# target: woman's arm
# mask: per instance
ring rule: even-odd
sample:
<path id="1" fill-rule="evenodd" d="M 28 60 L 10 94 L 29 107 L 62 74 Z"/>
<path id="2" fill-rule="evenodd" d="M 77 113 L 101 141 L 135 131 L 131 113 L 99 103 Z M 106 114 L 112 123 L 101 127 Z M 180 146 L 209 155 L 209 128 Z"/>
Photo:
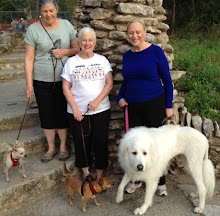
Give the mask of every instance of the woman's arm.
<path id="1" fill-rule="evenodd" d="M 52 50 L 53 55 L 58 59 L 62 58 L 64 56 L 72 56 L 77 54 L 80 50 L 79 44 L 78 43 L 78 39 L 76 38 L 72 41 L 71 41 L 70 45 L 70 49 L 56 49 Z"/>
<path id="2" fill-rule="evenodd" d="M 107 96 L 108 96 L 110 92 L 113 87 L 113 80 L 112 73 L 110 72 L 108 72 L 106 76 L 105 83 L 106 81 L 106 85 L 105 86 L 98 96 L 92 101 L 90 103 L 88 107 L 89 110 L 91 110 L 95 111 L 98 106 L 103 99 Z"/>
<path id="3" fill-rule="evenodd" d="M 71 91 L 72 84 L 65 79 L 63 77 L 63 92 L 65 96 L 67 101 L 71 107 L 73 111 L 74 118 L 78 121 L 80 121 L 84 118 L 76 103 L 74 99 L 74 97 Z"/>
<path id="4" fill-rule="evenodd" d="M 25 48 L 26 48 L 25 55 L 25 69 L 26 85 L 26 94 L 27 98 L 30 98 L 32 96 L 33 90 L 33 69 L 35 54 L 35 47 L 33 47 L 29 45 L 26 43 Z"/>

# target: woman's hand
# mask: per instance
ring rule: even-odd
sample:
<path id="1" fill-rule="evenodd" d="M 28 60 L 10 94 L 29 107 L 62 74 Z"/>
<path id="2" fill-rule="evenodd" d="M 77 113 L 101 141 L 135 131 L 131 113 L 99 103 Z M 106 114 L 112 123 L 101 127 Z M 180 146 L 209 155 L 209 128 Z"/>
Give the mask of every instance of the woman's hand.
<path id="1" fill-rule="evenodd" d="M 64 56 L 65 56 L 65 51 L 62 49 L 54 49 L 51 51 L 55 58 L 60 59 Z"/>
<path id="2" fill-rule="evenodd" d="M 31 98 L 33 91 L 33 86 L 27 86 L 26 89 L 26 95 L 28 99 Z"/>
<path id="3" fill-rule="evenodd" d="M 83 120 L 84 117 L 80 111 L 81 110 L 76 110 L 78 111 L 74 110 L 73 112 L 74 114 L 73 115 L 75 120 L 79 121 L 79 122 Z"/>
<path id="4" fill-rule="evenodd" d="M 168 119 L 172 117 L 173 113 L 173 109 L 171 108 L 166 108 L 166 118 Z"/>
<path id="5" fill-rule="evenodd" d="M 91 110 L 95 111 L 99 104 L 97 100 L 93 100 L 93 101 L 89 103 L 88 108 L 90 110 Z"/>
<path id="6" fill-rule="evenodd" d="M 54 49 L 51 51 L 52 53 L 55 57 L 55 58 L 59 59 L 65 56 L 72 56 L 77 54 L 80 50 L 79 43 L 78 44 L 78 39 L 76 38 L 72 41 L 71 41 L 70 45 L 70 49 Z"/>
<path id="7" fill-rule="evenodd" d="M 121 98 L 119 101 L 119 105 L 121 108 L 128 105 L 128 104 L 124 98 Z"/>

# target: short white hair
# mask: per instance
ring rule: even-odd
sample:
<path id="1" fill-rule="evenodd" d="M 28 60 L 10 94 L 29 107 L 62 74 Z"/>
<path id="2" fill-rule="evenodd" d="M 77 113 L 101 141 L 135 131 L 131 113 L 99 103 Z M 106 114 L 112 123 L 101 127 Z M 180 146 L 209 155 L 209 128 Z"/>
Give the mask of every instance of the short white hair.
<path id="1" fill-rule="evenodd" d="M 88 33 L 92 33 L 93 36 L 95 41 L 97 40 L 95 30 L 92 28 L 88 27 L 84 27 L 79 31 L 78 35 L 78 39 L 80 42 L 83 35 Z"/>

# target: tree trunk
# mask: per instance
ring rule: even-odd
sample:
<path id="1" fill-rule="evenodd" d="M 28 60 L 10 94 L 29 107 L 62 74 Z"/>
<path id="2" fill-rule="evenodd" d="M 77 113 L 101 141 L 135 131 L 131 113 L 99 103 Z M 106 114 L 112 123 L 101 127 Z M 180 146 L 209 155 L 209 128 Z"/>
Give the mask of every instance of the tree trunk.
<path id="1" fill-rule="evenodd" d="M 192 0 L 192 9 L 193 19 L 195 16 L 195 2 L 196 1 Z"/>
<path id="2" fill-rule="evenodd" d="M 177 1 L 173 0 L 173 6 L 172 21 L 172 25 L 171 29 L 172 27 L 171 32 L 171 36 L 174 36 L 175 34 L 175 28 L 176 14 L 176 2 Z"/>

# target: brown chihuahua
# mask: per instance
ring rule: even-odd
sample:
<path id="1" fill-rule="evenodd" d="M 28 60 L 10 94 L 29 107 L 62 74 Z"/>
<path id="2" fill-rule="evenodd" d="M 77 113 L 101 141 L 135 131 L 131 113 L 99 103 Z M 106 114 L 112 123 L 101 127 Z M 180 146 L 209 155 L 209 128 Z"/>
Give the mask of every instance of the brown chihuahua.
<path id="1" fill-rule="evenodd" d="M 68 199 L 71 206 L 73 206 L 72 199 L 75 192 L 81 196 L 82 196 L 83 208 L 83 212 L 86 212 L 86 206 L 87 200 L 92 198 L 96 206 L 101 206 L 101 204 L 97 202 L 96 197 L 94 194 L 99 193 L 109 188 L 112 188 L 112 185 L 108 179 L 104 177 L 102 177 L 97 181 L 92 181 L 91 184 L 93 186 L 88 185 L 91 183 L 85 182 L 85 185 L 81 180 L 74 178 L 72 178 L 68 172 L 65 162 L 63 166 L 66 179 L 66 187 L 68 194 Z"/>

